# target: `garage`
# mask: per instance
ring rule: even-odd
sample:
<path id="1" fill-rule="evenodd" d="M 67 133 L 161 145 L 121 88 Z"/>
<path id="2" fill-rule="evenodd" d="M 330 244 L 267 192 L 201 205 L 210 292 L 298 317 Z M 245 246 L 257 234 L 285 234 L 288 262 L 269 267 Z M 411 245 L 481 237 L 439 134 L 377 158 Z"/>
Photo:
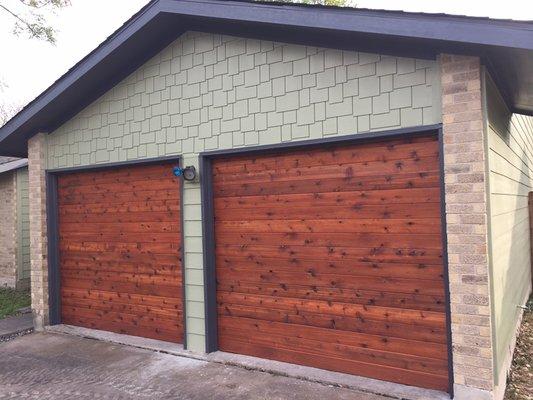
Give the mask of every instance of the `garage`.
<path id="1" fill-rule="evenodd" d="M 209 160 L 213 221 L 214 262 L 216 277 L 216 339 L 219 350 L 314 367 L 432 389 L 449 390 L 447 332 L 441 212 L 441 181 L 438 134 L 433 134 L 396 136 L 386 139 L 314 145 L 310 147 L 213 155 Z"/>
<path id="2" fill-rule="evenodd" d="M 134 165 L 57 174 L 58 251 L 60 271 L 60 297 L 61 323 L 180 343 L 183 341 L 183 312 L 181 208 L 181 191 L 179 179 L 174 176 L 172 168 L 176 163 L 166 162 L 146 165 Z"/>

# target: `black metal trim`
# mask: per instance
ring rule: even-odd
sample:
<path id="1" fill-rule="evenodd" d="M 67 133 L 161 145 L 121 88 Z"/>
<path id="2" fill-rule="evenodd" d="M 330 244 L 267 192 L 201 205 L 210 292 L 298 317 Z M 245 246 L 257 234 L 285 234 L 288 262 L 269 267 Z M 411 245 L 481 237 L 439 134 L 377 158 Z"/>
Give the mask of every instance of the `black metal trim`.
<path id="1" fill-rule="evenodd" d="M 445 311 L 447 336 L 448 366 L 448 382 L 449 387 L 448 392 L 451 398 L 454 398 L 454 378 L 453 357 L 452 334 L 451 311 L 451 300 L 450 291 L 449 270 L 447 228 L 446 207 L 445 195 L 446 197 L 445 176 L 444 149 L 443 130 L 441 126 L 438 130 L 439 150 L 440 175 L 441 219 L 441 232 L 443 252 L 443 261 L 444 271 L 443 275 L 445 291 Z"/>
<path id="2" fill-rule="evenodd" d="M 246 147 L 223 150 L 217 150 L 202 152 L 199 155 L 200 158 L 212 158 L 216 156 L 224 156 L 236 154 L 263 153 L 263 154 L 305 147 L 334 145 L 339 144 L 352 142 L 363 143 L 377 141 L 382 141 L 383 139 L 401 136 L 407 136 L 426 135 L 432 131 L 436 131 L 441 128 L 441 124 L 434 124 L 425 126 L 405 128 L 401 128 L 392 130 L 354 134 L 324 138 L 296 141 L 284 143 L 278 143 L 270 145 L 263 145 Z"/>
<path id="3" fill-rule="evenodd" d="M 203 246 L 204 274 L 204 299 L 205 321 L 206 353 L 218 351 L 218 332 L 216 296 L 215 244 L 214 231 L 214 215 L 212 185 L 212 176 L 211 159 L 203 155 L 199 155 L 200 169 L 201 194 L 202 212 Z"/>
<path id="4" fill-rule="evenodd" d="M 47 173 L 48 172 L 56 174 L 61 173 L 89 171 L 93 170 L 119 168 L 129 166 L 147 164 L 151 164 L 163 162 L 168 161 L 173 161 L 180 162 L 182 157 L 178 155 L 169 155 L 171 156 L 166 156 L 151 158 L 130 160 L 126 161 L 113 162 L 97 164 L 94 164 L 83 166 L 68 167 L 47 169 Z"/>
<path id="5" fill-rule="evenodd" d="M 442 125 L 437 124 L 427 126 L 407 128 L 372 133 L 354 134 L 329 138 L 308 140 L 262 146 L 257 146 L 233 149 L 209 151 L 200 153 L 199 156 L 201 175 L 202 211 L 204 270 L 204 294 L 206 321 L 205 327 L 206 345 L 206 352 L 218 351 L 217 309 L 216 300 L 216 275 L 214 225 L 214 219 L 211 159 L 226 156 L 258 153 L 265 154 L 296 149 L 338 145 L 345 143 L 355 143 L 359 144 L 403 137 L 413 137 L 434 134 L 438 136 L 440 157 L 441 210 L 445 291 L 448 350 L 449 394 L 453 399 L 453 365 L 451 331 L 451 318 L 447 246 L 444 177 L 444 159 Z"/>
<path id="6" fill-rule="evenodd" d="M 58 244 L 58 222 L 57 179 L 57 175 L 46 171 L 45 175 L 46 189 L 47 235 L 48 267 L 49 312 L 49 321 L 50 325 L 56 325 L 61 323 L 60 279 L 59 253 Z"/>
<path id="7" fill-rule="evenodd" d="M 182 162 L 182 156 L 178 155 L 168 156 L 127 161 L 97 164 L 75 167 L 71 167 L 51 169 L 46 170 L 47 198 L 47 229 L 48 251 L 48 266 L 49 282 L 48 286 L 49 294 L 49 317 L 51 325 L 61 324 L 60 278 L 60 272 L 58 240 L 58 224 L 59 218 L 58 209 L 57 178 L 59 175 L 77 172 L 85 172 L 108 169 L 121 168 L 132 166 L 140 166 L 174 161 L 181 166 Z M 182 180 L 180 183 L 180 215 L 181 257 L 183 320 L 183 348 L 187 349 L 186 333 L 186 301 L 185 278 L 184 240 L 183 195 L 183 188 L 184 184 Z"/>

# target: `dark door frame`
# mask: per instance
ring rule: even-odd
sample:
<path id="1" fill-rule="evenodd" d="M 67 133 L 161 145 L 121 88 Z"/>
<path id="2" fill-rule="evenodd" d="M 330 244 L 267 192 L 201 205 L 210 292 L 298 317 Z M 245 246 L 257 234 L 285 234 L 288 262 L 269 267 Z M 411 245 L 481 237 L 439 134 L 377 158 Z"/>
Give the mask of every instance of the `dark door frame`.
<path id="1" fill-rule="evenodd" d="M 61 324 L 61 276 L 59 254 L 59 221 L 58 198 L 57 184 L 58 176 L 76 172 L 85 172 L 109 169 L 116 169 L 131 166 L 138 166 L 155 164 L 174 161 L 178 166 L 182 167 L 182 156 L 165 156 L 155 158 L 139 159 L 128 161 L 97 164 L 75 167 L 48 169 L 45 172 L 46 188 L 47 192 L 46 203 L 47 210 L 48 272 L 49 314 L 49 321 L 50 325 L 54 325 Z M 180 185 L 180 226 L 182 287 L 183 321 L 183 348 L 187 349 L 186 308 L 185 274 L 183 213 L 183 180 Z"/>
<path id="2" fill-rule="evenodd" d="M 447 333 L 449 387 L 448 391 L 453 399 L 453 365 L 451 331 L 451 318 L 447 242 L 444 170 L 444 152 L 442 124 L 425 126 L 331 137 L 325 138 L 239 148 L 223 150 L 206 151 L 199 154 L 202 213 L 204 276 L 204 292 L 206 352 L 213 352 L 218 350 L 218 328 L 217 323 L 216 282 L 215 241 L 214 231 L 215 227 L 213 201 L 212 178 L 212 160 L 217 157 L 234 155 L 253 154 L 269 154 L 279 152 L 287 152 L 291 150 L 333 146 L 341 144 L 358 144 L 383 141 L 393 139 L 423 136 L 434 134 L 438 137 L 439 151 L 441 202 L 441 217 L 443 252 L 446 327 Z"/>

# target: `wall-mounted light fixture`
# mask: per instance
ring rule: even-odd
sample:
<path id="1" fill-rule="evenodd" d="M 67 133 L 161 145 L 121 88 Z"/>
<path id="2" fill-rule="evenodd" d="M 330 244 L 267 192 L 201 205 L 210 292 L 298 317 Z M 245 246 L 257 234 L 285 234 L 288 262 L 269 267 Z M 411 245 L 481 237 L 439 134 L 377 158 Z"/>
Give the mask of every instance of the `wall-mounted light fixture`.
<path id="1" fill-rule="evenodd" d="M 173 166 L 173 171 L 174 175 L 178 177 L 182 177 L 186 181 L 192 181 L 196 180 L 197 176 L 197 174 L 196 170 L 194 166 L 188 166 L 184 168 L 178 167 L 180 166 L 175 166 L 174 168 Z"/>

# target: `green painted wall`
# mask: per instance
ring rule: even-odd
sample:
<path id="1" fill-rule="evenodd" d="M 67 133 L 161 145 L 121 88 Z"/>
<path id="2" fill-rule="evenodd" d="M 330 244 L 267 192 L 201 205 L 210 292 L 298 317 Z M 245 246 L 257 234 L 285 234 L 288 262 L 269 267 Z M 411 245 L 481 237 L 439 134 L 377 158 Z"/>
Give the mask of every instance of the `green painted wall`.
<path id="1" fill-rule="evenodd" d="M 533 117 L 510 113 L 491 78 L 486 74 L 486 103 L 490 204 L 490 252 L 492 275 L 491 286 L 492 290 L 493 326 L 495 342 L 495 373 L 496 379 L 510 358 L 511 345 L 516 334 L 517 324 L 522 311 L 518 306 L 523 305 L 531 289 L 530 233 L 529 228 L 528 193 L 533 190 Z"/>
<path id="2" fill-rule="evenodd" d="M 316 48 L 194 32 L 188 32 L 49 136 L 47 142 L 47 168 L 77 166 L 171 155 L 183 155 L 185 165 L 198 165 L 198 152 L 243 147 L 439 123 L 441 119 L 439 77 L 436 61 L 393 57 L 372 54 Z M 186 310 L 189 348 L 204 351 L 204 307 L 200 184 L 184 183 L 184 206 Z"/>
<path id="3" fill-rule="evenodd" d="M 30 258 L 30 236 L 29 213 L 29 189 L 28 168 L 22 168 L 16 171 L 17 199 L 17 286 L 25 289 L 30 287 L 30 273 L 31 269 Z"/>

